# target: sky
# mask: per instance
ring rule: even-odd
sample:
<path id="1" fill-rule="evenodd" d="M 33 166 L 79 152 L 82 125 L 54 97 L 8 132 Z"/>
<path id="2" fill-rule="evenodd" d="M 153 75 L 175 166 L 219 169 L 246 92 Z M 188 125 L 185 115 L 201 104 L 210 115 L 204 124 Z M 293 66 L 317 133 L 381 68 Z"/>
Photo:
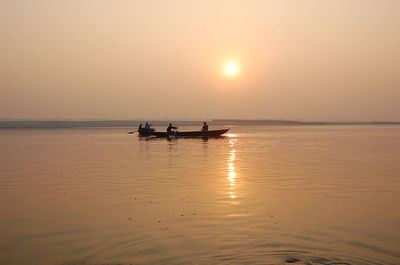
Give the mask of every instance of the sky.
<path id="1" fill-rule="evenodd" d="M 334 1 L 304 0 L 249 0 L 245 1 L 203 0 L 199 1 L 157 0 L 142 1 L 68 0 L 0 0 L 0 119 L 169 119 L 204 120 L 225 118 L 234 119 L 282 119 L 312 121 L 400 121 L 400 0 L 338 0 Z M 223 68 L 227 62 L 233 62 L 237 68 L 231 77 Z"/>

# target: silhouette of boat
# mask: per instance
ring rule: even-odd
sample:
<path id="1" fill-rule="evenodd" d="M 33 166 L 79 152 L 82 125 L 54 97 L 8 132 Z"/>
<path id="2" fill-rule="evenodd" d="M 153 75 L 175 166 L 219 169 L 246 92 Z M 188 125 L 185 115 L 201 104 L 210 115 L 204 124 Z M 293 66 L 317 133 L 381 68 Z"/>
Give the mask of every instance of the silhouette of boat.
<path id="1" fill-rule="evenodd" d="M 155 130 L 154 128 L 141 128 L 139 129 L 138 130 L 139 136 L 148 136 L 153 135 L 151 134 L 156 131 Z"/>
<path id="2" fill-rule="evenodd" d="M 222 129 L 218 130 L 198 131 L 185 131 L 181 132 L 179 131 L 175 131 L 171 133 L 154 131 L 149 134 L 160 138 L 169 138 L 173 137 L 188 138 L 198 138 L 196 137 L 203 138 L 208 138 L 219 137 L 226 133 L 229 129 Z"/>

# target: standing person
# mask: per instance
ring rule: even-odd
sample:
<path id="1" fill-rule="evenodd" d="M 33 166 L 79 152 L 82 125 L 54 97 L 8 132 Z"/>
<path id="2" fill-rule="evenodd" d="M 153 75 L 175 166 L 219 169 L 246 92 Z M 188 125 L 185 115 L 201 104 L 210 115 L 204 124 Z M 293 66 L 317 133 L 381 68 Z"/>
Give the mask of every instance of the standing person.
<path id="1" fill-rule="evenodd" d="M 141 122 L 138 128 L 138 130 L 140 133 L 143 127 Z"/>
<path id="2" fill-rule="evenodd" d="M 176 127 L 172 126 L 172 123 L 169 123 L 169 125 L 167 129 L 167 133 L 170 134 L 172 134 L 172 130 L 174 129 L 178 129 L 178 127 Z"/>
<path id="3" fill-rule="evenodd" d="M 206 122 L 203 122 L 202 131 L 208 131 L 208 126 Z"/>

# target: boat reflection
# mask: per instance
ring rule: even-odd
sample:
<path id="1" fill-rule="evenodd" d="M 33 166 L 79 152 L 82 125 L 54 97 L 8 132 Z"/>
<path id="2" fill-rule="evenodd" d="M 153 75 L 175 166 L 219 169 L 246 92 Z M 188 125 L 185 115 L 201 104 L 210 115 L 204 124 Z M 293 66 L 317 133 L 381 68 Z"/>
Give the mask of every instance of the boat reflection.
<path id="1" fill-rule="evenodd" d="M 229 141 L 230 149 L 228 161 L 228 176 L 227 178 L 229 182 L 229 189 L 228 194 L 229 198 L 234 199 L 236 199 L 238 196 L 236 189 L 237 187 L 237 176 L 235 164 L 236 162 L 236 152 L 235 145 L 238 139 L 234 138 L 230 138 Z"/>

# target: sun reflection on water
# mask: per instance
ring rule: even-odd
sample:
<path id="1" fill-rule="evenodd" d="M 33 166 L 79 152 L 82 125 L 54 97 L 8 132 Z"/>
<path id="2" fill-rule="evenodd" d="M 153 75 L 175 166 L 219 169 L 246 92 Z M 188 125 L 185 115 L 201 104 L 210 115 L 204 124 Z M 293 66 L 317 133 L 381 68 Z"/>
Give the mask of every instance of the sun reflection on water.
<path id="1" fill-rule="evenodd" d="M 236 160 L 236 152 L 235 145 L 237 141 L 238 140 L 233 138 L 229 140 L 229 144 L 231 148 L 230 153 L 229 151 L 228 166 L 228 176 L 227 178 L 229 182 L 229 190 L 228 194 L 231 199 L 236 199 L 238 196 L 236 189 L 237 184 L 236 181 L 237 176 L 235 164 Z"/>

